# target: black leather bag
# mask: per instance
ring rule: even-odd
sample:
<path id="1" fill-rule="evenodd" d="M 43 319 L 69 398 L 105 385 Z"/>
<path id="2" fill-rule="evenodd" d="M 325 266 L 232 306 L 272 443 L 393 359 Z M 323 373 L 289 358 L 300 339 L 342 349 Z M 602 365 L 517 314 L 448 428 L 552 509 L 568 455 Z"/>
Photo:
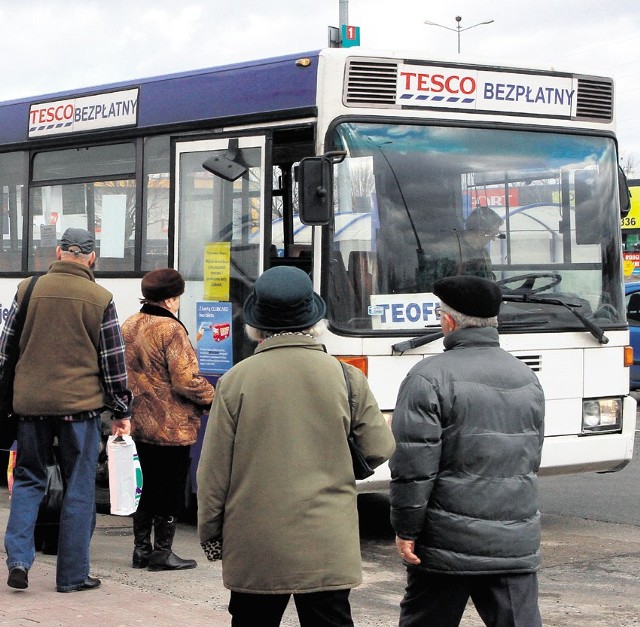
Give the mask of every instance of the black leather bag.
<path id="1" fill-rule="evenodd" d="M 64 482 L 59 461 L 54 454 L 47 464 L 47 480 L 44 497 L 40 505 L 38 517 L 38 523 L 58 523 L 60 518 L 65 490 Z"/>
<path id="2" fill-rule="evenodd" d="M 13 415 L 13 392 L 15 369 L 20 353 L 19 343 L 26 316 L 27 307 L 36 281 L 39 277 L 34 275 L 30 280 L 16 316 L 14 334 L 9 340 L 7 347 L 7 359 L 3 371 L 3 375 L 0 379 L 0 449 L 8 449 L 16 438 L 17 432 L 17 420 Z"/>
<path id="3" fill-rule="evenodd" d="M 357 480 L 366 479 L 374 473 L 374 469 L 371 468 L 366 459 L 358 447 L 352 434 L 350 433 L 347 439 L 351 455 L 354 475 Z M 346 383 L 350 410 L 352 421 L 355 410 L 354 402 L 352 394 L 351 385 L 346 368 L 343 362 L 339 362 L 342 368 Z"/>
<path id="4" fill-rule="evenodd" d="M 60 465 L 58 447 L 54 445 L 47 462 L 47 480 L 44 497 L 40 506 L 34 532 L 34 542 L 36 550 L 49 555 L 56 555 L 58 551 L 58 540 L 60 525 L 60 518 L 65 491 L 65 484 Z"/>

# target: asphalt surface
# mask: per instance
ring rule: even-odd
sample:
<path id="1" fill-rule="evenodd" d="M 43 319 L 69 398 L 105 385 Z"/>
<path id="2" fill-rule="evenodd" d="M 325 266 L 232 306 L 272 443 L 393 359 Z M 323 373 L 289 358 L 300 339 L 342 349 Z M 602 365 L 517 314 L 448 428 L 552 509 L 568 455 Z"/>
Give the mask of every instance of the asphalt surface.
<path id="1" fill-rule="evenodd" d="M 640 434 L 636 439 L 635 458 L 620 473 L 547 477 L 542 480 L 542 567 L 539 574 L 541 610 L 545 627 L 640 627 L 640 512 L 638 495 L 640 478 Z M 104 627 L 148 626 L 169 627 L 187 624 L 191 627 L 231 625 L 227 610 L 228 592 L 223 586 L 220 562 L 208 563 L 200 551 L 195 525 L 180 522 L 174 546 L 179 557 L 198 559 L 198 568 L 190 571 L 153 573 L 131 568 L 132 531 L 130 518 L 99 514 L 92 544 L 92 575 L 102 579 L 102 586 L 94 591 L 60 594 L 55 591 L 55 556 L 39 554 L 29 575 L 30 585 L 27 591 L 14 591 L 0 581 L 0 625 L 63 627 L 81 624 Z M 382 495 L 362 495 L 359 500 L 363 569 L 363 584 L 351 593 L 354 622 L 360 627 L 390 627 L 397 624 L 399 603 L 404 590 L 405 571 L 396 554 L 389 522 L 388 499 Z M 10 503 L 7 487 L 0 487 L 0 531 L 5 529 Z M 461 623 L 462 627 L 483 627 L 474 609 L 469 606 Z M 291 603 L 281 625 L 288 627 L 299 625 Z"/>
<path id="2" fill-rule="evenodd" d="M 221 564 L 208 562 L 200 555 L 195 526 L 183 523 L 179 525 L 174 548 L 181 557 L 198 559 L 198 568 L 189 571 L 156 573 L 131 568 L 132 533 L 130 518 L 98 514 L 98 522 L 92 545 L 92 574 L 103 580 L 99 590 L 66 594 L 55 593 L 55 556 L 38 554 L 30 574 L 30 585 L 27 591 L 14 591 L 0 582 L 0 625 L 43 625 L 54 627 L 85 625 L 108 627 L 142 626 L 169 627 L 181 625 L 214 627 L 231 624 L 227 613 L 228 591 L 221 585 Z M 545 627 L 639 627 L 640 620 L 640 526 L 609 523 L 553 514 L 543 514 L 543 564 L 540 574 L 540 605 Z M 398 607 L 404 588 L 405 573 L 393 547 L 393 534 L 388 524 L 388 501 L 380 495 L 369 495 L 360 502 L 364 582 L 351 595 L 355 624 L 361 627 L 390 627 L 397 624 Z M 0 490 L 0 528 L 5 528 L 9 504 L 6 488 Z M 461 624 L 465 627 L 482 627 L 473 607 L 468 607 Z M 291 606 L 282 623 L 283 627 L 299 625 Z"/>

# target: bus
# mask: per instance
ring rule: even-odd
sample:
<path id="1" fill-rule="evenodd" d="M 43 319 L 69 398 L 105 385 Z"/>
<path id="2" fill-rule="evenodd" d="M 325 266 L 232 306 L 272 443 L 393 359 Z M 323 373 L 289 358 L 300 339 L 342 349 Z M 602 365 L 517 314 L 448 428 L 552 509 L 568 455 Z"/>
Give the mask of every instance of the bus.
<path id="1" fill-rule="evenodd" d="M 502 346 L 535 371 L 546 394 L 546 419 L 541 474 L 618 471 L 632 459 L 637 405 L 629 393 L 629 330 L 625 315 L 620 219 L 629 210 L 627 187 L 618 165 L 612 80 L 606 77 L 435 59 L 421 53 L 347 48 L 316 51 L 70 91 L 0 103 L 0 172 L 2 243 L 0 250 L 0 307 L 4 318 L 20 279 L 47 270 L 62 232 L 72 225 L 95 233 L 98 257 L 94 276 L 113 293 L 121 321 L 139 309 L 140 279 L 147 270 L 174 266 L 187 280 L 180 313 L 198 353 L 202 373 L 213 381 L 255 348 L 243 333 L 241 308 L 259 274 L 273 265 L 292 265 L 307 271 L 327 304 L 327 328 L 320 339 L 330 353 L 363 369 L 384 415 L 391 421 L 399 385 L 412 365 L 443 350 L 434 280 L 470 270 L 462 261 L 471 213 L 481 211 L 498 217 L 496 232 L 480 231 L 481 255 L 505 295 L 498 323 Z M 389 470 L 386 464 L 358 486 L 362 492 L 388 488 Z"/>

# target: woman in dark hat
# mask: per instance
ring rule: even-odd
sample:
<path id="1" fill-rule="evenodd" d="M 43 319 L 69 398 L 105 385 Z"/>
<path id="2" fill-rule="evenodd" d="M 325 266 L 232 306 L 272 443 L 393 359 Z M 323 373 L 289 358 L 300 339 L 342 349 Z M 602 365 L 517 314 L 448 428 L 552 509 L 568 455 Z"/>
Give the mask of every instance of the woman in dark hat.
<path id="1" fill-rule="evenodd" d="M 133 407 L 132 435 L 135 440 L 143 475 L 143 488 L 137 512 L 133 516 L 134 538 L 133 567 L 154 570 L 176 570 L 196 567 L 196 561 L 181 559 L 172 552 L 176 521 L 184 496 L 189 463 L 189 447 L 196 441 L 202 413 L 212 402 L 214 389 L 198 372 L 197 357 L 183 325 L 176 317 L 185 285 L 182 275 L 173 268 L 156 269 L 145 275 L 141 285 L 143 297 L 141 311 L 126 320 L 123 326 L 129 382 L 134 396 Z M 152 527 L 154 532 L 153 547 L 151 541 Z"/>
<path id="2" fill-rule="evenodd" d="M 198 468 L 198 522 L 200 539 L 210 559 L 222 554 L 223 584 L 232 591 L 229 607 L 234 627 L 259 625 L 277 626 L 293 593 L 301 626 L 352 625 L 349 592 L 362 581 L 356 500 L 357 492 L 347 438 L 351 426 L 356 441 L 372 467 L 387 460 L 396 446 L 362 371 L 347 365 L 355 404 L 352 420 L 346 389 L 345 376 L 339 363 L 315 338 L 322 328 L 326 304 L 314 290 L 307 274 L 296 267 L 273 267 L 260 276 L 242 310 L 248 335 L 260 342 L 253 355 L 236 365 L 218 380 Z"/>

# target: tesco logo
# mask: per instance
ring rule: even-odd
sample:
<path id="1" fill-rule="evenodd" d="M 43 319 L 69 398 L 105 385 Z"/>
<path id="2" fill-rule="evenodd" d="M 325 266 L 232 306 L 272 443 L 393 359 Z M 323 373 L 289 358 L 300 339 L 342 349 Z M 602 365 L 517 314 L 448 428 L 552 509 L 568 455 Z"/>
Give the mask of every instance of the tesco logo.
<path id="1" fill-rule="evenodd" d="M 407 91 L 413 91 L 437 93 L 461 94 L 468 95 L 473 94 L 476 90 L 477 84 L 474 77 L 467 75 L 446 75 L 438 73 L 433 74 L 416 72 L 402 71 L 400 74 L 400 83 L 404 82 L 404 89 Z"/>
<path id="2" fill-rule="evenodd" d="M 73 120 L 74 114 L 74 105 L 71 103 L 57 105 L 43 108 L 32 108 L 29 114 L 29 120 L 30 124 L 44 124 L 54 122 L 61 122 Z"/>

